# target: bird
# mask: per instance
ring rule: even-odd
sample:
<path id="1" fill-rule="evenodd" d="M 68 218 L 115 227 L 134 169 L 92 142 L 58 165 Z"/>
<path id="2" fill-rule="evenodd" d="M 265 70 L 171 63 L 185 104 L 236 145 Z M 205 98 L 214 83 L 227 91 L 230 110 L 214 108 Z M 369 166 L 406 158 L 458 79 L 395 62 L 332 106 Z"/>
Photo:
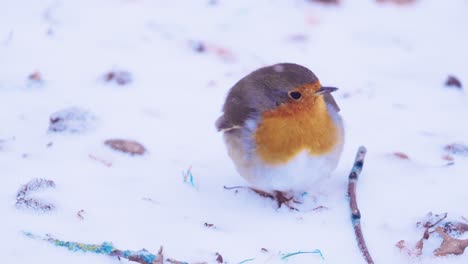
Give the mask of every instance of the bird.
<path id="1" fill-rule="evenodd" d="M 222 132 L 228 155 L 232 160 L 238 173 L 249 183 L 251 189 L 259 194 L 276 200 L 279 208 L 284 204 L 290 208 L 295 209 L 290 203 L 302 194 L 314 190 L 322 180 L 328 178 L 333 170 L 337 167 L 344 146 L 344 127 L 339 107 L 331 93 L 339 88 L 322 86 L 315 74 L 306 67 L 293 63 L 279 63 L 257 69 L 241 79 L 229 90 L 222 109 L 222 115 L 216 120 L 215 125 L 218 131 Z"/>

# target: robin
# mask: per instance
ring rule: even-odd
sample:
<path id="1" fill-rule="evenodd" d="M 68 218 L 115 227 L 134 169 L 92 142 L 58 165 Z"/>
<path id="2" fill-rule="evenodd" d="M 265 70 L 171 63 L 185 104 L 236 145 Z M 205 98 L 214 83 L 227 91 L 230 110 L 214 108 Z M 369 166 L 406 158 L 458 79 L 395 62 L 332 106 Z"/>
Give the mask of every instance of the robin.
<path id="1" fill-rule="evenodd" d="M 340 109 L 331 94 L 338 88 L 322 86 L 313 72 L 300 65 L 289 63 L 281 63 L 261 68 L 249 74 L 240 80 L 230 89 L 223 107 L 223 114 L 216 122 L 217 130 L 223 132 L 229 155 L 233 161 L 239 174 L 249 182 L 251 189 L 262 195 L 277 200 L 279 208 L 283 203 L 292 208 L 289 204 L 299 194 L 312 190 L 319 180 L 326 178 L 336 167 L 342 152 L 344 141 L 344 131 L 342 119 L 339 114 Z"/>

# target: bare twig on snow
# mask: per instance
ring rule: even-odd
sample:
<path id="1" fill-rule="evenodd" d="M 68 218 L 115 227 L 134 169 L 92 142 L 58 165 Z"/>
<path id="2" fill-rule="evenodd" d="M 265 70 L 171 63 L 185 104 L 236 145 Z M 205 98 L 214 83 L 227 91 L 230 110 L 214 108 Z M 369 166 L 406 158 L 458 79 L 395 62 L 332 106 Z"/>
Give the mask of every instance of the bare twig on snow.
<path id="1" fill-rule="evenodd" d="M 354 229 L 359 248 L 363 256 L 368 264 L 373 264 L 374 262 L 369 252 L 364 239 L 360 222 L 361 214 L 358 208 L 356 196 L 356 185 L 363 166 L 364 160 L 366 153 L 366 148 L 362 146 L 358 150 L 353 167 L 349 176 L 348 190 L 349 204 L 351 211 L 352 222 Z"/>

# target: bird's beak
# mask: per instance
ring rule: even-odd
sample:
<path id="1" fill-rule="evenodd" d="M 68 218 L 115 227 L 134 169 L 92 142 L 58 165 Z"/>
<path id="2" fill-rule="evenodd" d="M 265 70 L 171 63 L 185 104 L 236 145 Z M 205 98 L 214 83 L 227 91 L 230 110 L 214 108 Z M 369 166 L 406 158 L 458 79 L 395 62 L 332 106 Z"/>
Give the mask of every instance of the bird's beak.
<path id="1" fill-rule="evenodd" d="M 326 93 L 330 93 L 338 90 L 338 88 L 334 87 L 323 87 L 323 86 L 315 92 L 314 95 L 318 95 Z"/>

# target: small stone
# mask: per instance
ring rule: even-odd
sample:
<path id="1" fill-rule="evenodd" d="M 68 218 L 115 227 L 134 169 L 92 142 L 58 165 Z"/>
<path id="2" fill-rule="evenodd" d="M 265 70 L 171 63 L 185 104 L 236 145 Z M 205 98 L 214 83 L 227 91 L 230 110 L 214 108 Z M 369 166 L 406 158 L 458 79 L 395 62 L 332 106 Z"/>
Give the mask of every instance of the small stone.
<path id="1" fill-rule="evenodd" d="M 133 155 L 143 155 L 146 151 L 145 147 L 141 144 L 135 141 L 130 140 L 116 139 L 105 140 L 104 144 L 116 150 Z"/>

